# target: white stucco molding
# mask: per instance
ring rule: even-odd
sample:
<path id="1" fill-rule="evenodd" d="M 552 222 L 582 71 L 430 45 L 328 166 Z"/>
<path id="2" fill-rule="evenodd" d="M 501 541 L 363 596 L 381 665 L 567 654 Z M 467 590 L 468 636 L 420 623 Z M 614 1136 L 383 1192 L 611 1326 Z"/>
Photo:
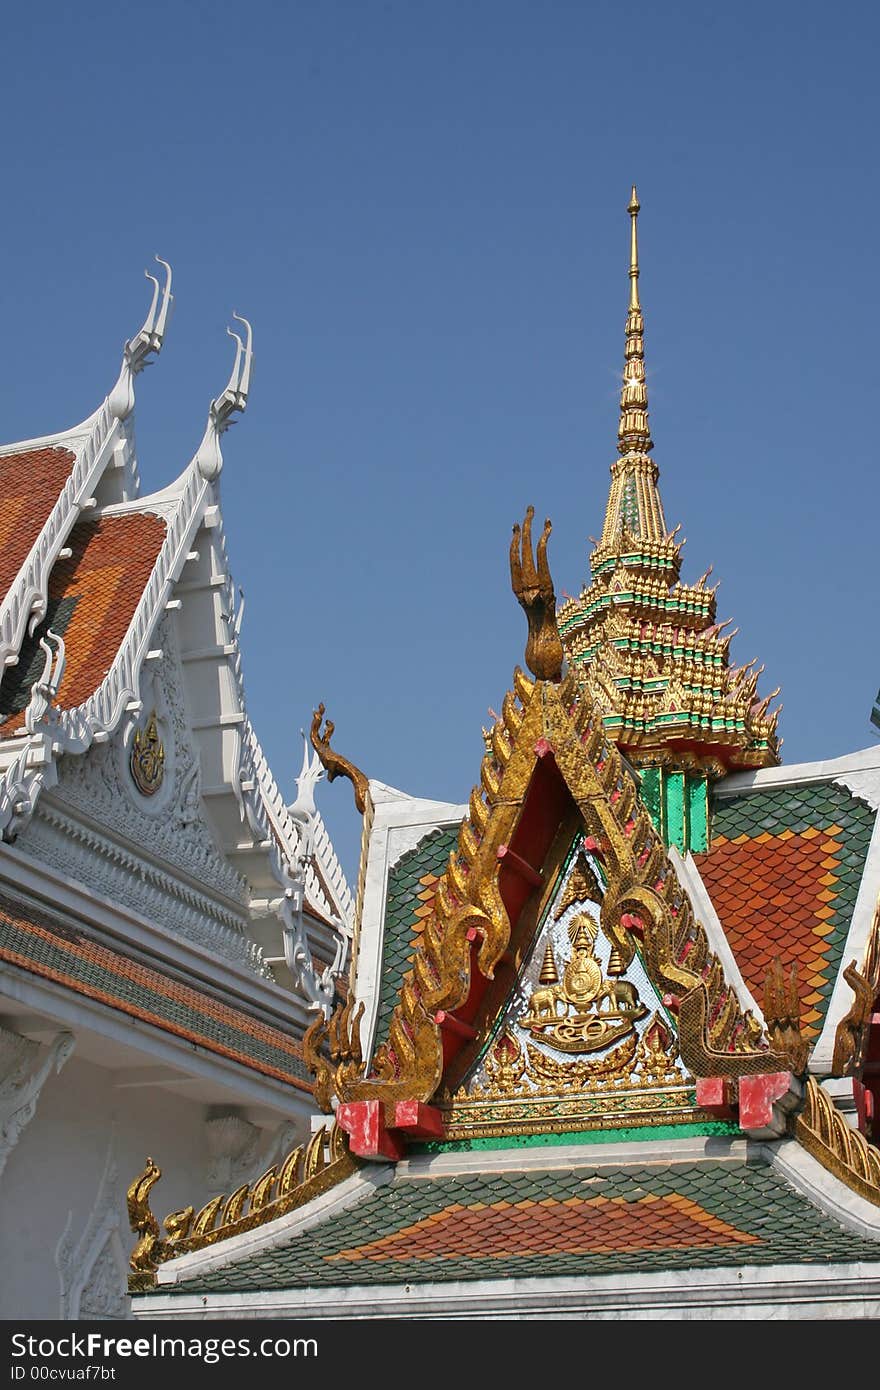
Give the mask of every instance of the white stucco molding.
<path id="1" fill-rule="evenodd" d="M 5 1028 L 0 1027 L 0 1175 L 23 1131 L 33 1117 L 44 1085 L 52 1072 L 60 1072 L 73 1051 L 75 1043 L 73 1035 L 67 1031 L 58 1033 L 46 1052 L 40 1045 Z"/>

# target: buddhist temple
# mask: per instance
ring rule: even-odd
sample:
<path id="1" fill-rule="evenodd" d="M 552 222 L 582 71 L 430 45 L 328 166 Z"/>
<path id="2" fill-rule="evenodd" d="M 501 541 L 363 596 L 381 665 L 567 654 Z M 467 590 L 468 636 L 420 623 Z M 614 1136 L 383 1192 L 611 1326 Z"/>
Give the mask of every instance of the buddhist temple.
<path id="1" fill-rule="evenodd" d="M 142 1318 L 873 1318 L 880 1315 L 880 1135 L 875 1122 L 880 1040 L 880 756 L 875 746 L 832 761 L 782 766 L 771 697 L 758 698 L 756 671 L 734 669 L 711 587 L 680 582 L 681 546 L 665 521 L 648 422 L 635 188 L 631 196 L 629 288 L 618 454 L 589 587 L 557 608 L 546 521 L 536 539 L 531 506 L 514 526 L 508 554 L 512 590 L 527 619 L 526 646 L 460 805 L 416 798 L 367 775 L 333 749 L 318 706 L 311 738 L 329 778 L 348 777 L 364 824 L 348 997 L 316 1017 L 302 1040 L 317 1110 L 310 1135 L 248 1184 L 206 1202 L 162 1200 L 165 1162 L 156 1147 L 128 1187 L 133 1313 Z"/>
<path id="2" fill-rule="evenodd" d="M 169 469 L 167 486 L 148 495 L 141 488 L 134 423 L 136 378 L 162 352 L 172 299 L 172 266 L 160 260 L 145 323 L 124 345 L 118 378 L 97 409 L 73 427 L 0 448 L 0 1062 L 0 1236 L 8 1257 L 0 1270 L 0 1318 L 128 1318 L 126 1176 L 149 1143 L 171 1156 L 182 1196 L 196 1187 L 207 1195 L 262 1172 L 268 1159 L 308 1136 L 315 1101 L 302 1040 L 317 1012 L 330 1014 L 346 987 L 354 903 L 314 799 L 324 766 L 307 746 L 293 800 L 283 797 L 248 715 L 240 641 L 244 602 L 229 567 L 220 488 L 224 431 L 249 403 L 253 349 L 251 325 L 233 317 L 231 377 L 209 406 L 200 442 Z"/>

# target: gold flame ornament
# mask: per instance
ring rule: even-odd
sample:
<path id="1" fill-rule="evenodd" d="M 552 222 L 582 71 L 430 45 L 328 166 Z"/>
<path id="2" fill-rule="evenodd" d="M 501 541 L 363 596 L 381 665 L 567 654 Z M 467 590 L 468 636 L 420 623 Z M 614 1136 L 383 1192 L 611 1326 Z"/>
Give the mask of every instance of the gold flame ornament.
<path id="1" fill-rule="evenodd" d="M 132 777 L 139 791 L 145 796 L 151 797 L 160 789 L 164 777 L 165 759 L 164 746 L 159 734 L 156 713 L 153 709 L 144 728 L 137 730 L 134 736 L 130 757 L 130 769 Z"/>

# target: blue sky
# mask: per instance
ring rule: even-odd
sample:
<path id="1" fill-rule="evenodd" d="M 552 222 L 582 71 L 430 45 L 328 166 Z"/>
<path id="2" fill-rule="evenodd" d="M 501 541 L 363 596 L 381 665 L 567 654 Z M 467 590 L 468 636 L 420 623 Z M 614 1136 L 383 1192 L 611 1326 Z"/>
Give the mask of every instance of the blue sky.
<path id="1" fill-rule="evenodd" d="M 145 308 L 144 267 L 156 251 L 174 264 L 176 303 L 162 359 L 139 381 L 137 431 L 144 487 L 156 490 L 178 474 L 199 442 L 208 403 L 229 375 L 228 313 L 234 308 L 254 322 L 256 366 L 248 414 L 226 437 L 222 495 L 233 574 L 246 592 L 245 671 L 251 715 L 284 790 L 293 795 L 300 731 L 320 699 L 337 725 L 335 744 L 369 774 L 420 795 L 464 801 L 478 773 L 482 729 L 523 659 L 525 621 L 508 588 L 509 529 L 529 502 L 555 522 L 549 555 L 558 593 L 579 591 L 604 509 L 615 438 L 627 291 L 628 193 L 637 181 L 651 422 L 667 520 L 687 536 L 683 577 L 692 581 L 713 563 L 721 616 L 740 626 L 732 656 L 766 662 L 760 693 L 782 685 L 785 762 L 835 756 L 874 742 L 868 716 L 880 679 L 876 617 L 876 77 L 880 12 L 871 4 L 522 3 L 516 0 L 253 4 L 58 5 L 7 10 L 2 73 L 4 294 L 0 371 L 3 439 L 10 441 L 67 426 L 89 414 L 114 382 L 122 341 L 139 327 Z M 350 878 L 355 877 L 360 829 L 347 784 L 321 788 L 320 803 Z"/>

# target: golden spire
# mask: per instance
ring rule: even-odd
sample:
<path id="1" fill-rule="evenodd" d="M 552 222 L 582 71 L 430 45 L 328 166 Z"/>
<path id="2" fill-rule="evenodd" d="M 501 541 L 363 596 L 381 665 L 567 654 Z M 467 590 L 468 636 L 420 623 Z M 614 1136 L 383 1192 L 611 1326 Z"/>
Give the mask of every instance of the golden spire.
<path id="1" fill-rule="evenodd" d="M 638 289 L 639 273 L 637 223 L 640 206 L 634 184 L 628 209 L 631 220 L 630 294 L 625 336 L 625 360 L 618 435 L 618 449 L 621 454 L 646 453 L 653 448 L 648 426 L 647 394 L 644 365 L 644 324 Z"/>

